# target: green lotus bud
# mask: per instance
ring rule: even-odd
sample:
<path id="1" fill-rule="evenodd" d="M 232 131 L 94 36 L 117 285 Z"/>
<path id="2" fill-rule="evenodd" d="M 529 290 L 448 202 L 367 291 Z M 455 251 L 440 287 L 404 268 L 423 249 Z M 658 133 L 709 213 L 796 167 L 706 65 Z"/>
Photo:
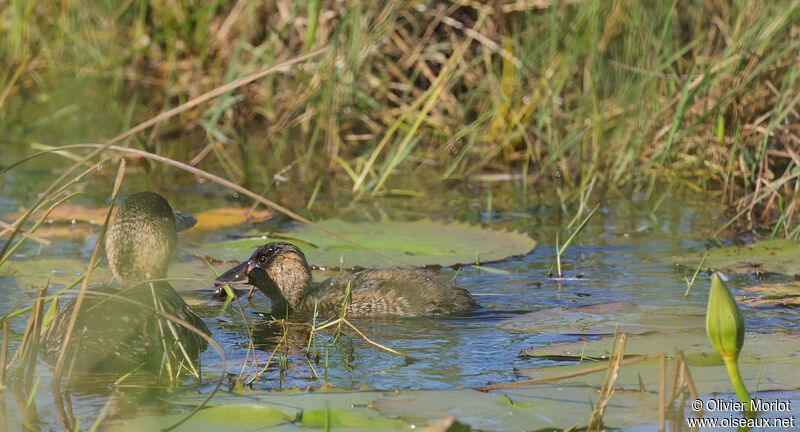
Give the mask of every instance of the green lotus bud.
<path id="1" fill-rule="evenodd" d="M 706 332 L 714 349 L 723 359 L 728 358 L 736 359 L 743 345 L 745 330 L 743 318 L 734 299 L 726 287 L 719 274 L 714 272 L 708 301 L 706 319 Z"/>
<path id="2" fill-rule="evenodd" d="M 707 308 L 706 319 L 706 331 L 713 348 L 723 358 L 732 386 L 740 401 L 746 404 L 746 415 L 753 415 L 749 408 L 750 398 L 740 374 L 738 367 L 738 356 L 743 346 L 745 331 L 744 320 L 734 299 L 726 287 L 719 273 L 713 273 Z"/>

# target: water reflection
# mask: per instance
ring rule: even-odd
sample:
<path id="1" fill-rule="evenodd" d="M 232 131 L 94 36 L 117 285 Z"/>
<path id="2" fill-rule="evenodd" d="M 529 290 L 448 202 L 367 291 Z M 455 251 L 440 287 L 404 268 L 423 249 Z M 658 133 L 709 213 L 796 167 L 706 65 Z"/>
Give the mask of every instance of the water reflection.
<path id="1" fill-rule="evenodd" d="M 654 215 L 652 200 L 609 198 L 561 259 L 566 279 L 557 282 L 547 276 L 553 263 L 555 234 L 573 215 L 564 215 L 560 206 L 539 195 L 523 197 L 510 185 L 492 187 L 495 203 L 510 203 L 493 211 L 490 219 L 486 216 L 483 186 L 464 183 L 445 186 L 435 183 L 420 186 L 430 197 L 425 200 L 395 198 L 355 203 L 340 197 L 319 197 L 309 216 L 320 218 L 332 215 L 348 220 L 413 219 L 424 217 L 460 220 L 525 231 L 540 243 L 532 254 L 486 265 L 504 273 L 487 272 L 471 267 L 439 270 L 472 293 L 481 308 L 464 316 L 403 319 L 352 319 L 352 323 L 370 339 L 409 356 L 403 357 L 381 350 L 345 326 L 337 339 L 334 328 L 316 333 L 309 346 L 310 325 L 281 325 L 263 312 L 271 310 L 268 300 L 256 294 L 251 302 L 241 300 L 246 320 L 254 327 L 250 335 L 235 303 L 224 309 L 212 298 L 213 284 L 202 284 L 184 296 L 201 314 L 227 355 L 227 371 L 222 371 L 220 357 L 210 349 L 201 358 L 205 382 L 195 389 L 207 392 L 221 374 L 228 374 L 231 388 L 258 375 L 251 383 L 254 388 L 267 389 L 328 385 L 350 389 L 452 389 L 515 380 L 515 370 L 553 364 L 553 360 L 519 355 L 525 348 L 578 338 L 575 331 L 553 331 L 553 327 L 529 322 L 523 329 L 501 325 L 533 311 L 627 301 L 646 311 L 681 309 L 683 316 L 702 316 L 705 307 L 707 278 L 703 274 L 688 299 L 684 298 L 684 276 L 694 271 L 673 266 L 671 258 L 704 249 L 720 219 L 719 211 L 709 205 L 706 197 L 677 197 L 662 204 Z M 93 388 L 89 379 L 80 379 L 84 386 L 70 390 L 69 403 L 75 417 L 95 418 L 114 394 L 107 385 Z M 797 322 L 796 310 L 743 308 L 749 331 L 768 332 L 790 328 Z M 175 197 L 176 206 L 193 211 L 237 201 L 214 185 L 196 184 Z M 35 260 L 46 257 L 79 256 L 88 261 L 85 238 L 66 238 L 45 249 L 29 243 L 19 250 L 17 258 Z M 60 418 L 47 385 L 43 385 L 32 400 L 39 411 L 11 409 L 12 392 L 7 388 L 4 407 L 10 424 L 20 424 L 21 415 L 50 419 Z M 165 389 L 132 381 L 116 388 L 131 389 L 115 403 L 115 412 L 124 413 L 142 406 L 163 406 L 151 396 Z M 0 314 L 32 303 L 36 290 L 30 286 L 18 286 L 13 275 L 0 275 Z M 273 189 L 271 200 L 291 202 L 307 193 L 302 186 L 282 184 Z M 240 228 L 190 235 L 183 248 L 189 253 L 198 242 L 225 239 Z M 6 214 L 26 202 L 26 196 L 5 195 L 0 200 L 0 214 Z M 286 229 L 294 222 L 275 217 L 253 228 L 260 231 Z M 150 187 L 147 175 L 131 175 L 124 187 L 134 191 Z M 16 173 L 14 178 L 7 177 L 3 192 L 22 187 L 23 177 Z M 606 325 L 612 325 L 626 312 L 607 310 Z M 89 205 L 103 205 L 106 195 L 81 197 Z M 24 323 L 12 321 L 11 332 L 22 334 Z M 49 382 L 48 368 L 41 363 L 42 383 Z M 738 283 L 748 282 L 750 278 L 740 276 Z"/>

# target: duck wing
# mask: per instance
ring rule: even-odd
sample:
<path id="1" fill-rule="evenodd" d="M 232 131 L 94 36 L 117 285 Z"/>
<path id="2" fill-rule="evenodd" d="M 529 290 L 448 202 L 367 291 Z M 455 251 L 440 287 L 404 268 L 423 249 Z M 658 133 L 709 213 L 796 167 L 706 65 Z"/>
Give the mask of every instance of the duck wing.
<path id="1" fill-rule="evenodd" d="M 438 275 L 430 270 L 420 269 L 389 268 L 366 270 L 335 276 L 319 284 L 304 305 L 304 309 L 313 311 L 315 299 L 319 313 L 339 312 L 345 299 L 346 287 L 350 284 L 351 298 L 347 308 L 347 314 L 351 316 L 425 316 L 456 313 L 465 311 L 477 306 L 471 295 L 465 290 L 456 286 L 451 279 Z"/>
<path id="2" fill-rule="evenodd" d="M 155 313 L 153 296 L 149 286 L 119 290 L 106 287 L 88 290 L 82 305 L 70 341 L 70 355 L 76 356 L 74 363 L 77 370 L 86 371 L 122 371 L 145 365 L 148 369 L 159 368 L 163 357 L 165 345 L 178 359 L 182 358 L 178 340 L 189 356 L 196 358 L 206 346 L 205 339 L 177 323 L 169 323 L 167 319 Z M 75 305 L 74 299 L 60 311 L 42 334 L 42 356 L 50 363 L 55 363 L 60 352 Z M 191 311 L 177 292 L 168 283 L 159 283 L 155 286 L 156 298 L 162 310 L 183 320 L 208 334 L 208 329 L 201 319 Z"/>

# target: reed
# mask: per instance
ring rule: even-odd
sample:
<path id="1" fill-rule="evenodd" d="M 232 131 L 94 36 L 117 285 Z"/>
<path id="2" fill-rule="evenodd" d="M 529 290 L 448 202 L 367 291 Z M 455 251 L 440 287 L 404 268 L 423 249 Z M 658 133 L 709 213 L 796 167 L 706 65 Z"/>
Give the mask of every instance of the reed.
<path id="1" fill-rule="evenodd" d="M 357 199 L 375 198 L 403 183 L 403 176 L 427 166 L 433 179 L 469 178 L 488 171 L 515 175 L 526 192 L 530 185 L 551 186 L 569 200 L 586 201 L 578 193 L 594 178 L 594 194 L 611 186 L 652 194 L 665 185 L 678 189 L 722 188 L 725 202 L 737 210 L 728 228 L 737 229 L 753 224 L 767 226 L 786 237 L 797 237 L 797 132 L 790 126 L 799 120 L 797 47 L 791 31 L 800 2 L 762 4 L 756 1 L 630 4 L 620 2 L 509 2 L 486 5 L 476 2 L 354 2 L 347 9 L 332 1 L 317 0 L 282 11 L 277 4 L 199 3 L 192 6 L 160 2 L 38 4 L 16 3 L 0 12 L 0 53 L 7 61 L 0 69 L 0 124 L 11 129 L 20 124 L 47 124 L 53 113 L 29 108 L 33 88 L 46 105 L 96 77 L 113 83 L 108 100 L 119 130 L 153 116 L 149 133 L 138 127 L 114 141 L 129 139 L 134 146 L 225 175 L 234 182 L 261 189 L 271 181 L 269 174 L 291 165 L 290 173 L 309 185 L 303 201 L 311 208 L 323 173 L 341 174 Z M 215 88 L 217 101 L 207 106 L 197 98 Z M 262 65 L 283 63 L 268 74 L 253 73 Z"/>

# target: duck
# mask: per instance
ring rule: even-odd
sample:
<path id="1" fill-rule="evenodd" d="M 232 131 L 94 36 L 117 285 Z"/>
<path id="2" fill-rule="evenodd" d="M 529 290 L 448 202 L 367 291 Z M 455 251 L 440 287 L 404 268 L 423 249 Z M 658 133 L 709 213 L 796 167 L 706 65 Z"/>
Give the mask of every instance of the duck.
<path id="1" fill-rule="evenodd" d="M 346 315 L 356 317 L 412 317 L 455 314 L 464 313 L 479 306 L 468 291 L 455 285 L 452 279 L 443 277 L 427 269 L 409 268 L 366 269 L 359 271 L 345 272 L 318 283 L 313 283 L 311 271 L 304 254 L 296 245 L 283 242 L 271 242 L 257 248 L 249 258 L 217 277 L 214 283 L 219 287 L 227 283 L 245 283 L 255 286 L 271 300 L 273 313 L 278 315 L 293 314 L 309 315 L 315 312 L 321 316 L 339 315 L 346 299 L 348 286 L 351 294 L 346 307 Z"/>
<path id="2" fill-rule="evenodd" d="M 196 332 L 210 335 L 210 331 L 202 319 L 191 310 L 179 294 L 166 280 L 169 264 L 175 252 L 178 232 L 189 228 L 197 222 L 193 216 L 174 211 L 164 196 L 151 192 L 138 192 L 126 197 L 108 228 L 105 240 L 105 251 L 110 269 L 121 288 L 103 286 L 88 290 L 81 306 L 69 344 L 68 363 L 77 371 L 128 371 L 139 368 L 155 372 L 165 365 L 165 360 L 176 360 L 170 364 L 190 363 L 193 367 L 196 359 L 207 346 L 207 341 Z M 60 310 L 44 330 L 41 341 L 41 356 L 50 364 L 56 364 L 76 302 L 74 299 Z M 195 327 L 194 331 L 176 321 L 172 321 L 164 316 L 171 315 Z"/>

